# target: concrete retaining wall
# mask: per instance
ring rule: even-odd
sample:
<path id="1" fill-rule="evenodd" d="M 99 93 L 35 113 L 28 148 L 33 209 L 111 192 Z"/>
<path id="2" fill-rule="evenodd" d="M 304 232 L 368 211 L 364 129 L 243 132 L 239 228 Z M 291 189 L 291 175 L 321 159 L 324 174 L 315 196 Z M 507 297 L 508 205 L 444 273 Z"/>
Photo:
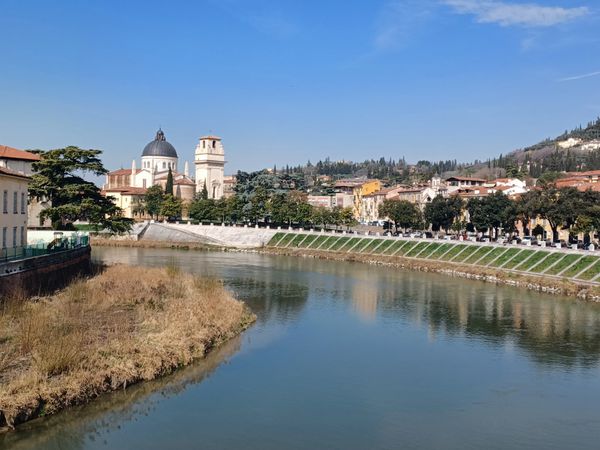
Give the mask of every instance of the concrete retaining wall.
<path id="1" fill-rule="evenodd" d="M 213 225 L 201 225 L 162 223 L 156 223 L 152 222 L 146 224 L 144 231 L 136 233 L 138 240 L 142 241 L 146 240 L 166 242 L 191 243 L 200 243 L 225 247 L 244 248 L 256 248 L 265 246 L 278 231 L 274 229 Z"/>

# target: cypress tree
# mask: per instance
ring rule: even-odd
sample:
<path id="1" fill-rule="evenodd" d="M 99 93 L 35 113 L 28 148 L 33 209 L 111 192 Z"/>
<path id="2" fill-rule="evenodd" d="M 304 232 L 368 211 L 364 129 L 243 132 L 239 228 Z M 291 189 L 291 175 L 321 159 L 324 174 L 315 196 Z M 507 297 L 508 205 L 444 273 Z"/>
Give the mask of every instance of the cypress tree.
<path id="1" fill-rule="evenodd" d="M 165 190 L 165 194 L 172 195 L 173 195 L 173 177 L 172 172 L 170 167 L 169 169 L 166 183 Z"/>

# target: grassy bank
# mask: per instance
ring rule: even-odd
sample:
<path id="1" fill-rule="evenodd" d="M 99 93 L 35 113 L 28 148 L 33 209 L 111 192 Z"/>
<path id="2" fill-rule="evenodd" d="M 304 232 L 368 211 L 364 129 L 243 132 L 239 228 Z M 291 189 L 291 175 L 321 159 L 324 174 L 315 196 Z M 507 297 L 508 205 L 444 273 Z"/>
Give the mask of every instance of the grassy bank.
<path id="1" fill-rule="evenodd" d="M 0 308 L 0 427 L 11 427 L 35 417 L 51 414 L 68 406 L 86 402 L 104 392 L 125 388 L 130 384 L 159 377 L 202 357 L 212 348 L 238 334 L 254 321 L 255 317 L 242 302 L 236 301 L 218 280 L 197 278 L 173 268 L 157 269 L 123 266 L 112 266 L 93 278 L 76 282 L 53 296 L 40 298 L 35 301 L 17 298 L 5 299 Z"/>

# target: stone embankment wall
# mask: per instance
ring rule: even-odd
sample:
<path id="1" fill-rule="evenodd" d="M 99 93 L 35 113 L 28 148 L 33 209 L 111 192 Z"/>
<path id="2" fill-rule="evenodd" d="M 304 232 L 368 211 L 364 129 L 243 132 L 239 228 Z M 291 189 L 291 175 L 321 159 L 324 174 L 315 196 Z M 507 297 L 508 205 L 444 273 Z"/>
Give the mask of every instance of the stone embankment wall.
<path id="1" fill-rule="evenodd" d="M 0 300 L 5 296 L 36 295 L 43 294 L 64 286 L 71 280 L 81 274 L 89 273 L 91 269 L 91 262 L 90 258 L 91 250 L 88 246 L 79 248 L 56 252 L 51 254 L 13 261 L 0 265 L 1 270 L 0 277 Z"/>
<path id="2" fill-rule="evenodd" d="M 180 224 L 151 222 L 147 222 L 143 224 L 137 224 L 132 231 L 126 238 L 138 241 L 154 241 L 180 243 L 193 243 L 235 248 L 257 248 L 264 247 L 273 237 L 277 233 L 277 229 L 237 226 Z"/>

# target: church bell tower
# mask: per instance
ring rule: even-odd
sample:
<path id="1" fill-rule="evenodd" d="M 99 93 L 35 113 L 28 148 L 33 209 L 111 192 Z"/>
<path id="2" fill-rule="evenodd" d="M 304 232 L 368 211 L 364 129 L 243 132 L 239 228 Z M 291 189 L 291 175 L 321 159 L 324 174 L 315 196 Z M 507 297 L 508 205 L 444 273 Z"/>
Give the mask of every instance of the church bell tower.
<path id="1" fill-rule="evenodd" d="M 221 138 L 214 136 L 206 136 L 201 137 L 195 151 L 195 171 L 196 191 L 201 192 L 206 184 L 209 199 L 219 199 L 223 197 L 224 174 L 224 167 L 225 163 L 224 150 L 222 143 Z"/>

